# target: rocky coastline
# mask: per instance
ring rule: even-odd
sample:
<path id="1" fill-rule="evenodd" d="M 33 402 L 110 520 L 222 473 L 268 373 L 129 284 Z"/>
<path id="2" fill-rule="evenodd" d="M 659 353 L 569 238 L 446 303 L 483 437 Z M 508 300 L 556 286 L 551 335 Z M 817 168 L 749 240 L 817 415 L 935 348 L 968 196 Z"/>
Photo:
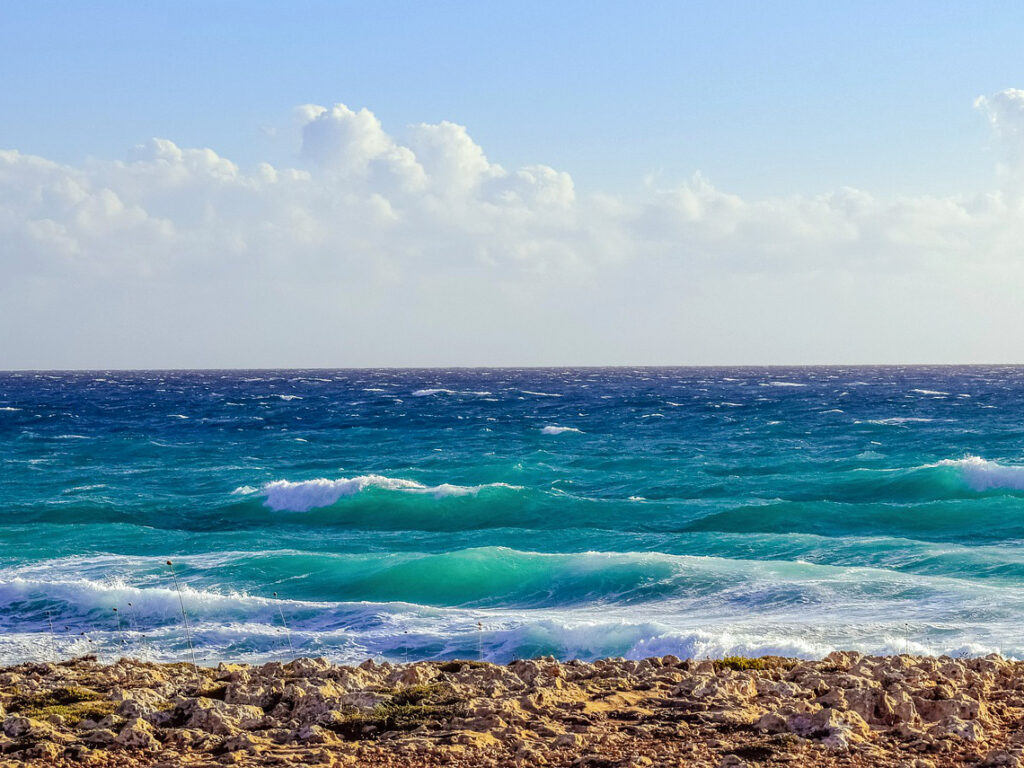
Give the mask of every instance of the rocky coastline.
<path id="1" fill-rule="evenodd" d="M 365 662 L 355 668 L 309 658 L 260 665 L 226 664 L 211 668 L 123 659 L 108 665 L 88 656 L 59 663 L 31 663 L 0 669 L 0 766 L 360 766 L 542 766 L 587 768 L 795 766 L 904 766 L 912 768 L 1020 766 L 1024 742 L 1024 664 L 992 656 L 968 659 L 902 656 L 873 657 L 839 651 L 816 661 L 772 657 L 685 661 L 671 656 L 639 660 L 607 659 L 590 663 L 543 658 L 498 665 L 472 661 L 419 662 L 406 664 Z"/>

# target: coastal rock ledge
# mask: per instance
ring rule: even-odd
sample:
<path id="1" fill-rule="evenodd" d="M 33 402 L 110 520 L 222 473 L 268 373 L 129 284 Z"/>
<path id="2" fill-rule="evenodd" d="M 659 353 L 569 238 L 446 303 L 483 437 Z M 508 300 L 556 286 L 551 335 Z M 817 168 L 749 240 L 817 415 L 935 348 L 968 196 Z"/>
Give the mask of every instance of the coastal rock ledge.
<path id="1" fill-rule="evenodd" d="M 360 766 L 572 766 L 578 768 L 801 766 L 1020 767 L 1024 750 L 1024 663 L 993 657 L 966 659 L 902 656 L 874 657 L 839 651 L 817 662 L 773 657 L 682 661 L 676 657 L 560 663 L 550 658 L 517 661 L 504 666 L 470 660 L 398 664 L 367 662 L 353 668 L 311 658 L 261 665 L 223 664 L 215 669 L 123 659 L 108 666 L 86 657 L 55 664 L 26 664 L 0 669 L 0 766 Z"/>

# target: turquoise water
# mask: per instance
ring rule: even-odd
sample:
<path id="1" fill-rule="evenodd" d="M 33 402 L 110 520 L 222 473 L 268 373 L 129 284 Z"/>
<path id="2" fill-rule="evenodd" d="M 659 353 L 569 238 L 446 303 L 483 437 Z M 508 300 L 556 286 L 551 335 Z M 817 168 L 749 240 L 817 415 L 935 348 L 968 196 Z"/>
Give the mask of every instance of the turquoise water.
<path id="1" fill-rule="evenodd" d="M 1024 607 L 1024 368 L 934 368 L 442 370 L 0 373 L 0 662 L 87 653 L 181 660 L 189 654 L 169 558 L 179 581 L 199 659 L 274 659 L 303 652 L 341 660 L 482 657 L 498 661 L 541 653 L 564 657 L 755 654 L 820 655 L 834 649 L 1024 656 L 1018 621 Z"/>

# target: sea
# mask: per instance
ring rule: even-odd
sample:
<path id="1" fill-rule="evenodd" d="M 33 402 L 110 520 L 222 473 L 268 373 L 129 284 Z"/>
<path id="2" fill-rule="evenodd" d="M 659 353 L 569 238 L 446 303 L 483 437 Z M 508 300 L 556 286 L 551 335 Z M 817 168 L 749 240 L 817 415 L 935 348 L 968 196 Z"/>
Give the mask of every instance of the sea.
<path id="1" fill-rule="evenodd" d="M 640 657 L 669 654 L 693 658 L 771 654 L 817 658 L 839 648 L 871 654 L 1024 655 L 1024 367 L 812 367 L 804 368 L 627 368 L 0 372 L 0 664 L 86 655 L 209 663 L 323 656 L 338 662 L 385 660 Z"/>

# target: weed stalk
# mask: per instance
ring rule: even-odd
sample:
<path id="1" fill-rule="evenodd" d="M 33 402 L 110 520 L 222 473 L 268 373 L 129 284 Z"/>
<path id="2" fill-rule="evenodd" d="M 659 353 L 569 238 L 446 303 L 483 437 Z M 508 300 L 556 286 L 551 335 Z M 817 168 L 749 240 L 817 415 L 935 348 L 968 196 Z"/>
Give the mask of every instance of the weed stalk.
<path id="1" fill-rule="evenodd" d="M 289 628 L 284 615 L 282 606 L 278 600 L 278 610 L 285 630 L 290 652 L 294 659 L 295 653 L 291 637 Z M 273 594 L 274 599 L 277 600 L 279 594 L 275 591 Z"/>
<path id="2" fill-rule="evenodd" d="M 179 582 L 171 560 L 167 560 L 166 562 L 170 570 L 175 586 L 179 601 L 186 637 L 187 644 L 189 649 L 194 672 L 197 680 L 197 687 L 201 682 L 201 678 L 198 669 L 194 648 L 191 637 L 191 632 L 184 604 Z"/>

